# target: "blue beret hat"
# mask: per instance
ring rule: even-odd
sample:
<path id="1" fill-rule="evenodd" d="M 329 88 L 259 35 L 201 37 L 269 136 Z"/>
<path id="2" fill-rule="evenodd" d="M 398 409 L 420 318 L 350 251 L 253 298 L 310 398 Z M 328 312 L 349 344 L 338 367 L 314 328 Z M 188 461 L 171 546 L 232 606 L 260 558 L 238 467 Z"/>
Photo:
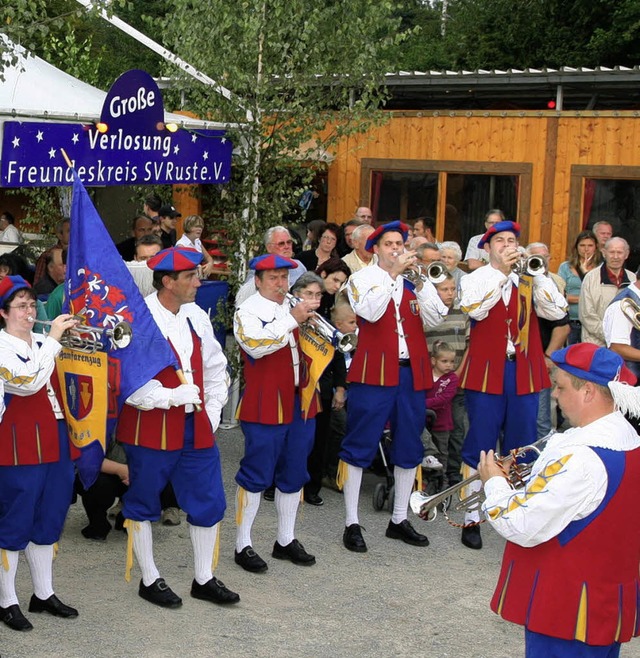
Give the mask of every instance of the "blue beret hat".
<path id="1" fill-rule="evenodd" d="M 482 248 L 485 244 L 489 242 L 494 235 L 500 232 L 509 231 L 514 233 L 517 238 L 520 234 L 520 227 L 519 223 L 507 220 L 504 220 L 496 223 L 487 230 L 478 243 L 478 248 Z"/>
<path id="2" fill-rule="evenodd" d="M 637 379 L 625 365 L 621 356 L 609 349 L 590 343 L 577 343 L 552 353 L 551 359 L 557 367 L 577 377 L 606 387 L 610 382 L 618 380 L 629 384 L 633 386 Z"/>
<path id="3" fill-rule="evenodd" d="M 147 265 L 151 270 L 170 271 L 176 272 L 196 269 L 203 259 L 203 253 L 194 249 L 183 247 L 171 247 L 162 250 L 156 254 L 147 261 Z"/>
<path id="4" fill-rule="evenodd" d="M 405 243 L 408 237 L 409 226 L 398 220 L 389 222 L 378 227 L 368 238 L 365 247 L 366 251 L 373 252 L 373 248 L 383 234 L 391 231 L 400 232 Z"/>
<path id="5" fill-rule="evenodd" d="M 18 275 L 7 275 L 0 282 L 0 307 L 3 307 L 6 301 L 12 294 L 21 289 L 26 288 L 31 288 L 30 284 L 22 277 Z"/>
<path id="6" fill-rule="evenodd" d="M 293 269 L 298 267 L 298 265 L 294 260 L 274 254 L 265 254 L 255 257 L 250 261 L 249 266 L 251 270 L 260 271 L 276 269 Z"/>

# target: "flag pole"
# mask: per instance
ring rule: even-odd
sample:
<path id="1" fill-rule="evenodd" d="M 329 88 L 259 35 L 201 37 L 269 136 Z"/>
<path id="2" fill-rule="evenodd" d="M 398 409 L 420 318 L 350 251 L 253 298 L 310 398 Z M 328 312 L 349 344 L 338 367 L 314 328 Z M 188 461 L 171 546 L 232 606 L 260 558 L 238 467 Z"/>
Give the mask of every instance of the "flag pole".
<path id="1" fill-rule="evenodd" d="M 63 157 L 66 163 L 69 168 L 73 168 L 73 165 L 65 150 L 62 147 L 60 150 Z"/>

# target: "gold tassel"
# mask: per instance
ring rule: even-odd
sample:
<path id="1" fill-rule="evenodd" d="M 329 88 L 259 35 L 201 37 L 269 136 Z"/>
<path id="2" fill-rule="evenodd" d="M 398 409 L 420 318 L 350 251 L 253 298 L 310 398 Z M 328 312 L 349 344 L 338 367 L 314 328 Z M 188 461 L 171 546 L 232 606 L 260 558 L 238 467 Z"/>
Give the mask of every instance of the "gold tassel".
<path id="1" fill-rule="evenodd" d="M 340 460 L 338 466 L 336 478 L 336 484 L 339 490 L 343 490 L 344 485 L 348 478 L 348 466 L 346 462 Z"/>
<path id="2" fill-rule="evenodd" d="M 416 471 L 416 481 L 417 485 L 416 490 L 419 491 L 423 491 L 423 476 L 422 469 L 421 465 L 418 465 Z"/>
<path id="3" fill-rule="evenodd" d="M 247 504 L 247 499 L 246 492 L 243 488 L 239 486 L 237 491 L 236 498 L 236 525 L 238 526 L 242 523 L 243 517 L 243 511 Z"/>
<path id="4" fill-rule="evenodd" d="M 216 569 L 219 559 L 220 537 L 220 524 L 219 522 L 216 536 L 216 540 L 214 546 L 212 561 L 212 573 Z"/>
<path id="5" fill-rule="evenodd" d="M 4 571 L 8 572 L 10 567 L 9 565 L 7 551 L 4 549 L 0 549 L 1 555 L 1 560 Z"/>
<path id="6" fill-rule="evenodd" d="M 56 542 L 52 545 L 53 551 L 53 558 L 51 559 L 55 560 L 57 557 L 59 550 L 59 546 L 58 542 Z"/>
<path id="7" fill-rule="evenodd" d="M 125 578 L 126 582 L 130 582 L 131 578 L 131 572 L 133 565 L 133 532 L 138 532 L 140 528 L 139 522 L 134 521 L 129 519 L 125 519 L 123 526 L 127 531 L 128 536 L 127 547 L 125 573 Z"/>

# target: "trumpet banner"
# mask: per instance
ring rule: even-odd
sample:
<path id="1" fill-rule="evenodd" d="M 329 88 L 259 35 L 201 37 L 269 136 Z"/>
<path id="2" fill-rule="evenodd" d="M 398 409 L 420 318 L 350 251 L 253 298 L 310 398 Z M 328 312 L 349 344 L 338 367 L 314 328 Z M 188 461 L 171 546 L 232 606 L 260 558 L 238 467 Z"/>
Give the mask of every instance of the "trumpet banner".
<path id="1" fill-rule="evenodd" d="M 106 439 L 108 400 L 108 355 L 102 351 L 91 354 L 83 353 L 63 347 L 56 360 L 56 369 L 66 421 L 71 441 L 78 449 L 84 449 L 95 441 L 100 444 L 103 454 L 106 450 Z"/>
<path id="2" fill-rule="evenodd" d="M 325 370 L 331 362 L 335 353 L 335 349 L 329 342 L 307 327 L 302 325 L 299 332 L 299 342 L 303 355 L 303 361 L 305 368 L 300 370 L 301 408 L 303 415 L 306 421 L 315 394 L 319 389 L 319 380 Z"/>
<path id="3" fill-rule="evenodd" d="M 532 301 L 532 295 L 533 277 L 529 275 L 520 275 L 518 287 L 518 337 L 515 344 L 520 346 L 521 351 L 526 355 L 528 354 Z"/>

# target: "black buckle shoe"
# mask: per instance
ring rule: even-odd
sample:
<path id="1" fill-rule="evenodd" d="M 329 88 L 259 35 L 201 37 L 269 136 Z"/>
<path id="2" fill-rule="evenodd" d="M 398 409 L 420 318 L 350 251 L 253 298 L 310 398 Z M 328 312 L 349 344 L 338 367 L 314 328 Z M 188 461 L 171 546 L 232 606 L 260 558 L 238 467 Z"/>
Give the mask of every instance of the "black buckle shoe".
<path id="1" fill-rule="evenodd" d="M 150 586 L 145 586 L 141 579 L 139 589 L 139 596 L 144 599 L 152 603 L 161 607 L 172 608 L 179 608 L 182 604 L 182 599 L 172 591 L 163 578 L 158 578 Z"/>
<path id="2" fill-rule="evenodd" d="M 264 500 L 268 501 L 273 502 L 275 498 L 275 486 L 271 486 L 264 490 L 263 495 Z"/>
<path id="3" fill-rule="evenodd" d="M 18 605 L 14 604 L 5 608 L 0 607 L 0 621 L 4 622 L 11 629 L 19 631 L 28 631 L 33 629 L 33 626 L 23 614 Z"/>
<path id="4" fill-rule="evenodd" d="M 295 564 L 305 566 L 313 566 L 316 562 L 315 556 L 308 554 L 301 543 L 297 539 L 293 539 L 289 544 L 283 547 L 276 541 L 273 548 L 272 557 L 283 560 L 289 560 Z"/>
<path id="5" fill-rule="evenodd" d="M 477 550 L 481 549 L 483 545 L 480 529 L 479 525 L 475 525 L 462 528 L 461 539 L 462 544 L 469 548 Z"/>
<path id="6" fill-rule="evenodd" d="M 367 547 L 362 535 L 360 524 L 354 523 L 345 528 L 343 535 L 343 542 L 345 547 L 350 551 L 362 553 L 367 552 Z"/>
<path id="7" fill-rule="evenodd" d="M 248 572 L 257 573 L 262 573 L 268 570 L 268 564 L 257 554 L 251 546 L 247 546 L 240 552 L 234 551 L 234 559 L 236 563 Z"/>
<path id="8" fill-rule="evenodd" d="M 417 532 L 408 520 L 406 519 L 397 524 L 390 521 L 385 534 L 387 538 L 399 539 L 408 544 L 412 545 L 425 547 L 429 545 L 429 541 L 427 537 Z"/>
<path id="9" fill-rule="evenodd" d="M 205 600 L 220 604 L 234 604 L 240 602 L 240 596 L 236 593 L 230 590 L 219 580 L 214 577 L 201 586 L 196 580 L 193 580 L 191 590 L 191 596 L 196 599 Z"/>
<path id="10" fill-rule="evenodd" d="M 315 506 L 321 506 L 324 504 L 324 500 L 318 494 L 314 493 L 309 493 L 304 495 L 304 502 L 310 505 Z"/>
<path id="11" fill-rule="evenodd" d="M 31 598 L 30 603 L 28 608 L 29 612 L 47 612 L 55 616 L 65 618 L 74 618 L 78 616 L 78 611 L 75 609 L 61 602 L 55 594 L 52 595 L 43 601 L 34 595 Z"/>

